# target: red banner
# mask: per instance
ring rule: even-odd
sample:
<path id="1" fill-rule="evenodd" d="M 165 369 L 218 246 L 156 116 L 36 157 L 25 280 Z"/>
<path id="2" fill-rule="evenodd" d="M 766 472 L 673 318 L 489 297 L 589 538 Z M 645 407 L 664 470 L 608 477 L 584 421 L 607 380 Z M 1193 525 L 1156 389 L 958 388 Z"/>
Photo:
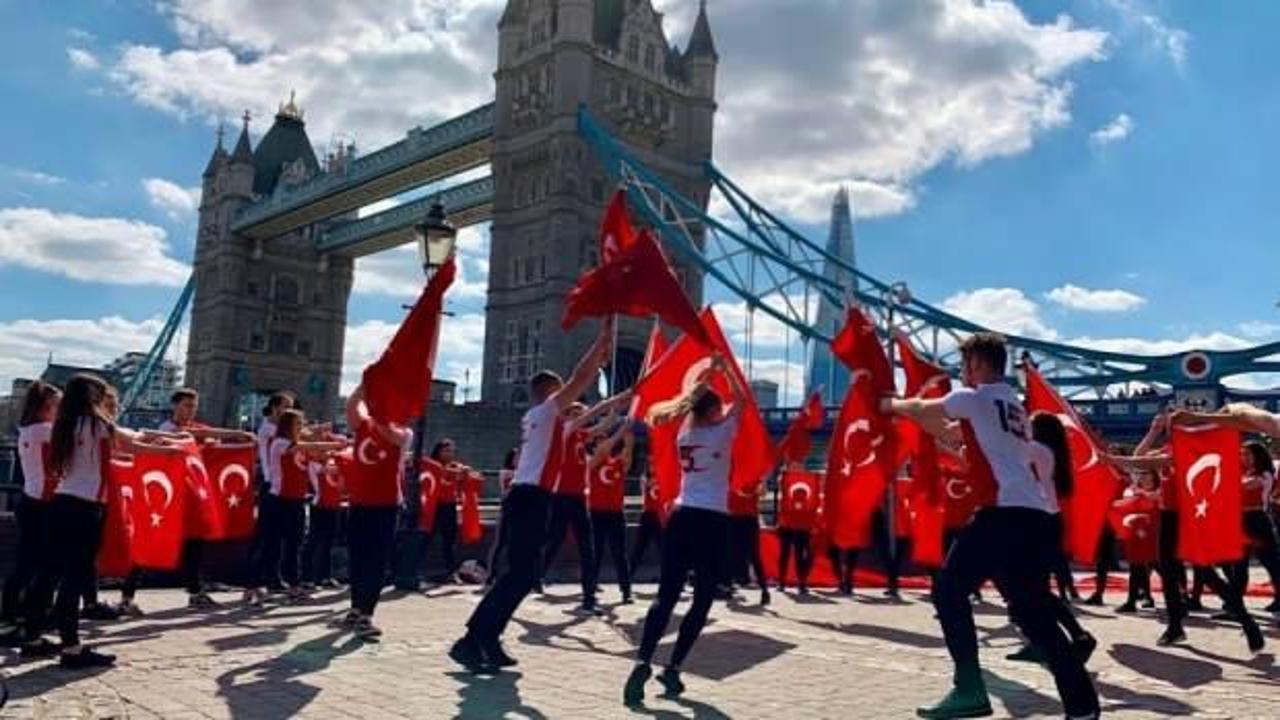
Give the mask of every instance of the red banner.
<path id="1" fill-rule="evenodd" d="M 207 487 L 211 494 L 213 503 L 219 510 L 222 531 L 220 535 L 209 539 L 237 540 L 252 537 L 255 527 L 256 488 L 253 479 L 253 470 L 255 459 L 255 446 L 251 444 L 239 445 L 206 445 L 202 450 L 203 465 L 209 480 Z"/>
<path id="2" fill-rule="evenodd" d="M 459 536 L 461 544 L 468 545 L 480 542 L 483 536 L 479 507 L 479 495 L 483 485 L 483 476 L 475 471 L 470 471 L 462 481 L 461 494 L 461 519 Z"/>
<path id="3" fill-rule="evenodd" d="M 1197 567 L 1238 561 L 1244 555 L 1245 541 L 1242 527 L 1240 434 L 1236 429 L 1215 425 L 1201 425 L 1192 427 L 1176 426 L 1171 433 L 1174 470 L 1173 482 L 1177 482 L 1179 497 L 1179 557 Z"/>
<path id="4" fill-rule="evenodd" d="M 436 461 L 428 457 L 423 457 L 420 462 L 419 471 L 419 504 L 420 508 L 419 521 L 419 529 L 424 532 L 429 533 L 433 531 L 438 504 L 438 489 L 445 479 L 445 469 Z"/>
<path id="5" fill-rule="evenodd" d="M 184 537 L 184 516 L 186 505 L 187 456 L 144 451 L 134 455 L 134 472 L 137 478 L 138 494 L 131 503 L 135 530 L 133 552 L 135 564 L 143 568 L 161 570 L 174 570 L 179 565 Z"/>
<path id="6" fill-rule="evenodd" d="M 122 578 L 128 576 L 134 565 L 133 548 L 135 531 L 133 503 L 139 495 L 138 479 L 132 458 L 112 457 L 107 476 L 108 491 L 101 546 L 97 558 L 98 572 L 100 576 Z"/>
<path id="7" fill-rule="evenodd" d="M 820 501 L 822 474 L 805 470 L 787 470 L 782 476 L 779 499 L 778 526 L 782 528 L 801 530 L 812 530 Z"/>
<path id="8" fill-rule="evenodd" d="M 1143 494 L 1138 494 L 1123 499 L 1113 504 L 1110 515 L 1110 523 L 1118 540 L 1123 544 L 1126 561 L 1132 564 L 1152 565 L 1158 561 L 1159 517 L 1159 503 L 1157 497 Z"/>

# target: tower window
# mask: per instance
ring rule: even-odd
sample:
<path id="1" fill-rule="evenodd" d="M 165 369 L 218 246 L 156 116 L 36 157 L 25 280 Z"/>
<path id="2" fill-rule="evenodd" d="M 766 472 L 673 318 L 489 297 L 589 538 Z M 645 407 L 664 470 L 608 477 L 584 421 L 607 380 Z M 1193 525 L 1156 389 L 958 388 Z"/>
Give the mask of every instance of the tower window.
<path id="1" fill-rule="evenodd" d="M 634 36 L 633 36 L 628 39 L 626 55 L 628 61 L 633 62 L 638 62 L 639 58 L 639 38 Z"/>
<path id="2" fill-rule="evenodd" d="M 647 70 L 652 71 L 656 70 L 656 50 L 655 46 L 651 44 L 647 44 L 645 48 L 644 59 L 644 65 Z"/>

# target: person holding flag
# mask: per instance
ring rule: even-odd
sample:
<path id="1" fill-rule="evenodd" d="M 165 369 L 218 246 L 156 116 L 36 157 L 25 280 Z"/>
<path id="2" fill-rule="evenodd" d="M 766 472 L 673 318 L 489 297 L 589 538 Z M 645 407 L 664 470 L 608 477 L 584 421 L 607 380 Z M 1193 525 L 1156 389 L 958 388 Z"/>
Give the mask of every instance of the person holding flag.
<path id="1" fill-rule="evenodd" d="M 727 372 L 725 358 L 717 353 L 694 385 L 676 398 L 654 405 L 649 412 L 650 426 L 680 421 L 678 445 L 681 462 L 681 489 L 666 529 L 662 552 L 661 574 L 657 597 L 646 615 L 636 663 L 624 686 L 624 702 L 631 708 L 643 704 L 644 686 L 652 675 L 651 662 L 691 570 L 694 584 L 693 603 L 682 621 L 673 653 L 659 679 L 668 694 L 677 695 L 684 691 L 679 671 L 705 624 L 722 574 L 723 563 L 729 555 L 731 474 L 732 450 L 747 397 L 734 372 Z M 724 374 L 732 394 L 728 405 L 711 387 L 711 375 Z"/>
<path id="2" fill-rule="evenodd" d="M 522 419 L 522 438 L 519 459 L 510 491 L 504 501 L 503 513 L 510 535 L 507 567 L 481 601 L 467 622 L 467 631 L 450 649 L 449 656 L 460 665 L 474 672 L 513 666 L 517 661 L 505 652 L 499 640 L 511 617 L 534 586 L 540 573 L 550 490 L 557 477 L 563 448 L 564 412 L 597 380 L 599 371 L 610 358 L 614 325 L 612 319 L 602 323 L 598 337 L 582 358 L 567 382 L 551 370 L 541 370 L 529 380 L 533 404 Z"/>
<path id="3" fill-rule="evenodd" d="M 302 573 L 303 587 L 308 590 L 321 587 L 336 588 L 339 584 L 332 578 L 332 554 L 333 542 L 343 514 L 346 489 L 345 473 L 339 463 L 349 467 L 354 458 L 348 449 L 341 452 L 347 455 L 338 461 L 339 453 L 331 453 L 321 457 L 312 457 L 308 464 L 308 475 L 312 496 L 311 504 L 308 510 L 307 535 L 302 550 Z"/>
<path id="4" fill-rule="evenodd" d="M 777 533 L 779 541 L 778 582 L 778 592 L 785 592 L 790 556 L 794 550 L 799 595 L 809 595 L 808 579 L 813 560 L 811 543 L 816 513 L 819 505 L 820 479 L 816 473 L 808 472 L 800 462 L 794 462 L 783 472 L 778 500 L 778 522 Z"/>
<path id="5" fill-rule="evenodd" d="M 1266 571 L 1274 594 L 1280 592 L 1280 550 L 1277 546 L 1276 529 L 1267 511 L 1272 489 L 1275 481 L 1272 456 L 1264 445 L 1256 441 L 1249 441 L 1242 445 L 1241 461 L 1245 470 L 1242 487 L 1244 516 L 1243 521 L 1245 532 L 1249 541 L 1244 558 L 1231 568 L 1230 580 L 1236 592 L 1242 595 L 1247 591 L 1250 555 L 1256 556 Z M 1265 608 L 1268 613 L 1280 612 L 1280 600 L 1273 596 L 1273 601 Z"/>
<path id="6" fill-rule="evenodd" d="M 1049 589 L 1049 574 L 1059 540 L 1053 516 L 1033 466 L 1033 449 L 1028 435 L 1027 416 L 1013 388 L 1004 381 L 1008 360 L 1004 337 L 991 333 L 974 333 L 960 345 L 963 387 L 939 399 L 884 399 L 880 410 L 910 417 L 935 436 L 965 436 L 972 483 L 989 502 L 962 531 L 945 559 L 933 596 L 946 643 L 955 666 L 954 687 L 940 703 L 916 710 L 921 718 L 953 718 L 986 716 L 992 711 L 980 666 L 970 595 L 984 580 L 1001 578 L 1011 617 L 1027 639 L 1045 654 L 1068 717 L 1097 718 L 1100 706 L 1094 684 L 1057 623 L 1055 601 Z"/>
<path id="7" fill-rule="evenodd" d="M 626 478 L 632 463 L 634 448 L 634 434 L 629 423 L 624 420 L 610 436 L 596 445 L 588 463 L 587 499 L 593 536 L 595 564 L 591 574 L 598 582 L 600 567 L 607 547 L 611 554 L 623 604 L 632 604 L 630 567 L 627 563 L 626 544 L 626 524 L 624 512 Z"/>

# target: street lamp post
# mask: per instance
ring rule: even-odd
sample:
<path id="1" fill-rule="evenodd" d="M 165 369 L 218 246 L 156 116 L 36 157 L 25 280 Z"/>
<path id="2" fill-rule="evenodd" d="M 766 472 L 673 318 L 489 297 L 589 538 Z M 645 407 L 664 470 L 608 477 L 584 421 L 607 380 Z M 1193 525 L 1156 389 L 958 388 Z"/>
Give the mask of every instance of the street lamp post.
<path id="1" fill-rule="evenodd" d="M 443 205 L 438 202 L 434 202 L 422 222 L 414 226 L 419 256 L 425 278 L 429 281 L 438 269 L 454 255 L 457 231 L 448 221 Z M 425 445 L 426 415 L 425 409 L 418 421 L 413 458 L 413 467 L 415 475 L 420 464 Z"/>

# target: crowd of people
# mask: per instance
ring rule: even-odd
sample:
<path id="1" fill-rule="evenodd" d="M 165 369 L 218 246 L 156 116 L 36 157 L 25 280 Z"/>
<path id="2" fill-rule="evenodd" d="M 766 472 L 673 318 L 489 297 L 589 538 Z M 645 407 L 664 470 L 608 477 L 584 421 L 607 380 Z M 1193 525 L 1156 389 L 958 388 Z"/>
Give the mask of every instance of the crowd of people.
<path id="1" fill-rule="evenodd" d="M 115 658 L 81 643 L 80 620 L 143 615 L 137 594 L 149 571 L 135 569 L 125 577 L 117 607 L 99 601 L 97 569 L 113 459 L 137 453 L 181 454 L 194 445 L 254 448 L 258 466 L 256 529 L 249 547 L 242 602 L 251 607 L 301 600 L 317 588 L 340 586 L 333 562 L 335 546 L 347 547 L 350 609 L 334 622 L 367 642 L 380 639 L 374 613 L 386 584 L 417 590 L 431 546 L 438 541 L 445 582 L 460 582 L 459 542 L 478 542 L 478 503 L 484 476 L 463 462 L 456 442 L 440 438 L 413 468 L 413 432 L 372 416 L 361 387 L 348 398 L 345 431 L 310 422 L 287 391 L 272 395 L 255 432 L 202 425 L 196 389 L 175 391 L 169 420 L 153 431 L 119 425 L 117 393 L 97 376 L 76 375 L 61 389 L 38 381 L 30 387 L 23 406 L 18 443 L 23 476 L 16 564 L 4 586 L 0 635 L 24 657 L 57 656 L 66 669 L 110 665 Z M 521 438 L 499 473 L 503 501 L 481 574 L 469 573 L 486 591 L 448 655 L 471 672 L 494 672 L 518 663 L 501 642 L 507 624 L 530 593 L 540 590 L 570 531 L 575 538 L 582 613 L 599 613 L 601 565 L 608 556 L 623 604 L 633 603 L 632 572 L 655 547 L 660 563 L 657 593 L 645 616 L 633 669 L 623 685 L 624 702 L 642 704 L 658 645 L 687 584 L 693 589 L 673 651 L 656 678 L 668 694 L 684 692 L 681 672 L 717 600 L 755 583 L 763 605 L 771 601 L 759 519 L 765 477 L 754 490 L 730 483 L 734 444 L 750 394 L 718 353 L 682 392 L 634 418 L 630 391 L 587 405 L 583 401 L 611 354 L 612 324 L 607 322 L 568 379 L 544 370 L 530 380 L 531 406 L 521 421 Z M 1064 551 L 1062 509 L 1074 491 L 1068 433 L 1058 415 L 1027 412 L 1007 377 L 1006 347 L 998 335 L 976 334 L 961 346 L 963 387 L 935 400 L 880 397 L 877 412 L 909 418 L 960 456 L 971 487 L 991 497 L 949 530 L 945 560 L 934 574 L 930 592 L 955 670 L 953 688 L 938 705 L 919 709 L 923 718 L 975 717 L 992 713 L 979 662 L 972 601 L 989 582 L 1003 599 L 1027 646 L 1011 658 L 1041 661 L 1051 670 L 1069 717 L 1097 717 L 1100 703 L 1086 665 L 1098 642 L 1078 621 L 1070 606 L 1080 598 Z M 1116 503 L 1146 500 L 1157 509 L 1158 550 L 1151 558 L 1130 554 L 1128 595 L 1117 613 L 1154 607 L 1151 573 L 1158 575 L 1166 610 L 1161 645 L 1186 641 L 1184 619 L 1200 606 L 1204 586 L 1222 598 L 1222 618 L 1240 624 L 1251 652 L 1262 649 L 1264 636 L 1245 602 L 1251 556 L 1259 560 L 1276 588 L 1280 573 L 1275 513 L 1280 506 L 1272 458 L 1265 444 L 1251 438 L 1239 449 L 1247 556 L 1222 567 L 1193 567 L 1190 580 L 1177 552 L 1179 503 L 1168 440 L 1173 427 L 1217 422 L 1263 437 L 1280 436 L 1280 421 L 1254 409 L 1231 406 L 1219 413 L 1161 412 L 1137 448 L 1105 458 L 1131 478 Z M 816 557 L 828 558 L 837 592 L 853 594 L 861 542 L 847 547 L 825 538 L 821 482 L 796 463 L 773 469 L 780 479 L 775 590 L 785 590 L 793 558 L 797 592 L 808 593 Z M 668 503 L 638 457 L 636 436 L 642 425 L 677 427 L 680 487 Z M 187 537 L 177 572 L 194 613 L 219 606 L 206 585 L 207 540 Z M 643 512 L 628 553 L 625 478 L 642 476 Z M 883 554 L 889 595 L 896 597 L 906 538 L 902 543 L 869 543 Z M 1082 602 L 1101 605 L 1117 545 L 1110 536 L 1101 543 L 1096 591 Z M 407 542 L 397 543 L 397 523 L 407 506 L 417 519 Z M 874 536 L 885 539 L 893 508 L 885 509 Z M 406 486 L 407 468 L 418 482 Z M 1280 612 L 1274 597 L 1266 611 Z"/>

